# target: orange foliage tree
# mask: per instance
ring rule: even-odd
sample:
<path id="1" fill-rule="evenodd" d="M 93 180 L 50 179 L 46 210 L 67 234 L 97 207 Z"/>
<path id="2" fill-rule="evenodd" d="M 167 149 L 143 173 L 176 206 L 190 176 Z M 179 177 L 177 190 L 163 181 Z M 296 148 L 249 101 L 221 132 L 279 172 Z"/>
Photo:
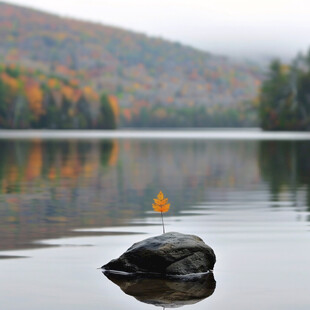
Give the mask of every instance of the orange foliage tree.
<path id="1" fill-rule="evenodd" d="M 43 106 L 43 92 L 39 86 L 40 85 L 33 85 L 26 87 L 25 92 L 26 97 L 29 104 L 30 109 L 33 113 L 35 119 L 38 120 L 40 116 L 44 114 L 45 112 Z"/>
<path id="2" fill-rule="evenodd" d="M 120 120 L 119 119 L 119 117 L 120 111 L 117 97 L 113 95 L 109 95 L 108 98 L 109 102 L 115 117 L 116 121 Z"/>

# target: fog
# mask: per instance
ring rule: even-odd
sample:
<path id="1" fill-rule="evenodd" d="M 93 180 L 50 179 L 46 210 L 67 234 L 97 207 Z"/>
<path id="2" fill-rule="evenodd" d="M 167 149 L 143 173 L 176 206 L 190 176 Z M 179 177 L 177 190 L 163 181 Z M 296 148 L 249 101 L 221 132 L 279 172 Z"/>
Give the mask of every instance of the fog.
<path id="1" fill-rule="evenodd" d="M 160 37 L 190 45 L 213 53 L 237 57 L 246 57 L 252 59 L 268 58 L 277 56 L 286 59 L 292 57 L 299 51 L 306 51 L 310 45 L 308 37 L 310 30 L 310 20 L 307 15 L 310 10 L 310 2 L 306 0 L 264 0 L 253 2 L 242 0 L 219 0 L 215 1 L 193 0 L 171 0 L 167 1 L 147 0 L 56 0 L 52 2 L 45 0 L 10 0 L 5 2 L 14 3 L 35 8 L 65 16 L 98 22 L 144 33 L 153 36 Z"/>

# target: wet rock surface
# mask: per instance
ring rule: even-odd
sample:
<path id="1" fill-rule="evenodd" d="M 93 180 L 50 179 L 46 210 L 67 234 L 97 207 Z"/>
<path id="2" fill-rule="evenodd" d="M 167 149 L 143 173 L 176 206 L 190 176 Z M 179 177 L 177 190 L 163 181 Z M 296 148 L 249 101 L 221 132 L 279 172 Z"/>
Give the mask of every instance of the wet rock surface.
<path id="1" fill-rule="evenodd" d="M 138 273 L 159 274 L 163 276 L 170 275 L 184 275 L 207 272 L 213 269 L 216 259 L 213 249 L 204 243 L 202 239 L 194 235 L 188 235 L 175 232 L 171 232 L 145 239 L 132 245 L 128 250 L 117 259 L 111 261 L 102 267 L 102 269 L 120 271 L 130 273 Z"/>

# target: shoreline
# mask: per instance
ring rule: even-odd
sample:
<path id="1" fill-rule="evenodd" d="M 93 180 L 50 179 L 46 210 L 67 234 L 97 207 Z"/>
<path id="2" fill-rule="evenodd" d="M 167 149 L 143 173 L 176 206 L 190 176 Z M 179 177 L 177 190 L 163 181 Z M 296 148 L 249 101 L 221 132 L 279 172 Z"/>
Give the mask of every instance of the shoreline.
<path id="1" fill-rule="evenodd" d="M 280 132 L 268 131 L 263 131 L 258 128 L 223 128 L 185 129 L 182 128 L 178 129 L 162 129 L 158 130 L 142 129 L 129 129 L 107 130 L 0 130 L 0 140 L 29 140 L 33 139 L 54 140 L 59 140 L 72 139 L 76 140 L 97 139 L 180 139 L 211 140 L 296 140 L 305 141 L 310 140 L 310 132 L 294 132 L 284 131 Z"/>

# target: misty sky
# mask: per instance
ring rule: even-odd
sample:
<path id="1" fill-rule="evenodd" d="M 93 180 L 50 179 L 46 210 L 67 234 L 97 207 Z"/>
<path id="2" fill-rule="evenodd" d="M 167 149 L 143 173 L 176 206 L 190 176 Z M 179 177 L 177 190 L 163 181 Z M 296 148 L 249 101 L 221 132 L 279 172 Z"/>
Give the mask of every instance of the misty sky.
<path id="1" fill-rule="evenodd" d="M 6 0 L 6 2 L 14 3 L 41 9 L 65 16 L 75 17 L 117 26 L 124 28 L 141 32 L 154 36 L 159 36 L 170 40 L 177 41 L 208 51 L 225 55 L 254 58 L 260 56 L 271 56 L 292 57 L 299 51 L 306 51 L 310 46 L 310 0 L 197 0 L 52 0 Z"/>

